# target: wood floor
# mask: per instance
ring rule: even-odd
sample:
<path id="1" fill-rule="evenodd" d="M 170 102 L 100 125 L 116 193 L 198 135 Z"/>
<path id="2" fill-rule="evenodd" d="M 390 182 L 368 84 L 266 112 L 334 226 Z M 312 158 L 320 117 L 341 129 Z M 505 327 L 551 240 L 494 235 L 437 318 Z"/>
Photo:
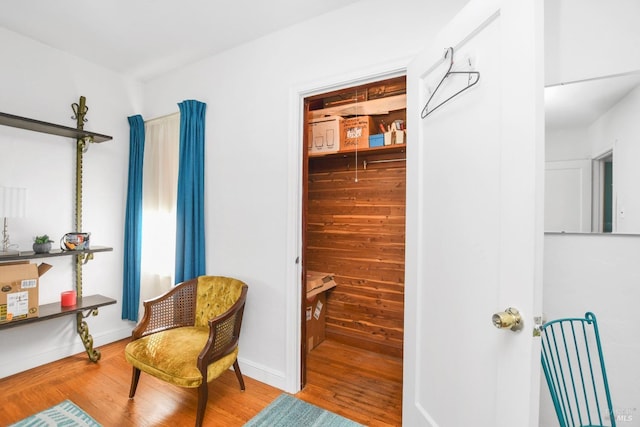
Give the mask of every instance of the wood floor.
<path id="1" fill-rule="evenodd" d="M 128 399 L 131 370 L 122 353 L 128 339 L 100 347 L 102 358 L 98 364 L 91 363 L 83 353 L 0 380 L 0 394 L 1 398 L 0 427 L 12 423 L 68 399 L 76 403 L 105 427 L 142 426 L 165 426 L 177 427 L 194 425 L 198 394 L 195 390 L 176 387 L 142 374 L 135 399 Z M 381 427 L 401 425 L 402 363 L 400 359 L 355 349 L 332 341 L 325 341 L 310 353 L 308 358 L 307 385 L 296 397 L 368 426 Z M 234 372 L 228 371 L 209 385 L 209 401 L 205 416 L 204 426 L 242 426 L 283 392 L 245 376 L 246 391 L 241 393 Z"/>

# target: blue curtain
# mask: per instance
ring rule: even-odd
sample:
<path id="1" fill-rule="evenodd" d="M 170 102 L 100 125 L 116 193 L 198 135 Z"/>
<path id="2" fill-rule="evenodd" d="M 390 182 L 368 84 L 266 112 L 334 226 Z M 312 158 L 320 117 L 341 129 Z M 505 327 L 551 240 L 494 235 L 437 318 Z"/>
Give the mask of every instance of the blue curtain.
<path id="1" fill-rule="evenodd" d="M 177 204 L 175 282 L 179 283 L 205 274 L 206 269 L 205 262 L 204 198 L 204 172 L 205 120 L 206 104 L 195 100 L 187 100 L 178 104 L 181 116 Z"/>
<path id="2" fill-rule="evenodd" d="M 137 321 L 140 295 L 140 276 L 142 233 L 142 201 L 143 167 L 145 136 L 144 122 L 142 116 L 136 115 L 128 118 L 130 130 L 129 170 L 124 237 L 124 266 L 123 289 L 122 319 Z"/>

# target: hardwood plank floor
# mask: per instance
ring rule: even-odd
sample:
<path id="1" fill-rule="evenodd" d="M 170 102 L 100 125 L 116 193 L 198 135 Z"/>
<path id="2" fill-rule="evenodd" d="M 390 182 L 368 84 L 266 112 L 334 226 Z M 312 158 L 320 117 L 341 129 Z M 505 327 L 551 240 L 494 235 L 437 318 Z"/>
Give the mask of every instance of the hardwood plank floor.
<path id="1" fill-rule="evenodd" d="M 309 353 L 307 360 L 307 384 L 304 389 L 296 394 L 298 398 L 326 409 L 362 424 L 373 427 L 401 426 L 402 404 L 402 359 L 355 348 L 330 340 L 326 340 Z"/>
<path id="2" fill-rule="evenodd" d="M 195 424 L 197 393 L 194 389 L 179 388 L 165 383 L 143 373 L 134 400 L 128 400 L 131 368 L 124 358 L 123 351 L 128 339 L 100 347 L 102 358 L 97 364 L 88 361 L 85 352 L 5 378 L 0 380 L 0 393 L 1 397 L 0 426 L 7 425 L 54 405 L 65 399 L 70 399 L 106 427 L 141 426 L 191 426 Z M 325 341 L 308 355 L 308 384 L 296 397 L 366 425 L 374 427 L 401 426 L 402 363 L 399 359 L 359 350 L 331 341 Z M 230 370 L 210 384 L 209 401 L 204 426 L 242 426 L 283 392 L 245 376 L 246 392 L 241 392 L 234 373 Z"/>

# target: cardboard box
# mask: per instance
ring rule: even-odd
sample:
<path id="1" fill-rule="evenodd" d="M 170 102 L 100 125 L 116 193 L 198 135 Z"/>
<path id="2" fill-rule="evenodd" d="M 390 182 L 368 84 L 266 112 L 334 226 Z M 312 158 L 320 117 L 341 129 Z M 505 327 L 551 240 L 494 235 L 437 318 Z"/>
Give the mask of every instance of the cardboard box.
<path id="1" fill-rule="evenodd" d="M 307 339 L 307 350 L 308 352 L 319 345 L 325 338 L 325 317 L 326 309 L 327 291 L 335 287 L 336 283 L 332 274 L 319 272 L 308 271 L 306 279 L 307 287 L 306 323 Z"/>
<path id="2" fill-rule="evenodd" d="M 17 263 L 8 263 L 0 264 L 0 323 L 6 323 L 39 316 L 39 277 L 51 268 L 51 265 L 42 263 L 39 267 L 35 264 L 26 262 L 19 262 Z"/>
<path id="3" fill-rule="evenodd" d="M 339 151 L 341 147 L 341 137 L 343 125 L 343 118 L 339 116 L 330 116 L 326 117 L 311 119 L 308 123 L 308 153 L 310 156 L 315 155 L 321 155 L 329 153 L 333 153 Z"/>
<path id="4" fill-rule="evenodd" d="M 337 285 L 332 274 L 321 272 L 307 271 L 306 279 L 307 291 L 307 299 L 310 299 L 314 296 L 318 294 L 326 291 L 336 286 Z"/>
<path id="5" fill-rule="evenodd" d="M 343 120 L 343 132 L 341 140 L 341 151 L 353 151 L 357 148 L 359 149 L 368 148 L 369 140 L 369 136 L 372 132 L 374 124 L 373 118 L 370 116 L 359 116 Z"/>
<path id="6" fill-rule="evenodd" d="M 325 338 L 325 324 L 326 302 L 326 293 L 322 292 L 312 298 L 312 301 L 307 300 L 306 313 L 307 348 L 307 352 L 309 352 L 320 344 Z"/>

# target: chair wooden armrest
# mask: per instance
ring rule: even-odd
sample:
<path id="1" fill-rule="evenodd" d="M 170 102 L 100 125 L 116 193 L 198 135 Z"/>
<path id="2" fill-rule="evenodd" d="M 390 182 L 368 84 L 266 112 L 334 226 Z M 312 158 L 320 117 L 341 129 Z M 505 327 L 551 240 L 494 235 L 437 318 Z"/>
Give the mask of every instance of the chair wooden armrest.
<path id="1" fill-rule="evenodd" d="M 135 340 L 147 335 L 169 329 L 186 326 L 193 326 L 195 321 L 195 312 L 197 293 L 197 279 L 192 279 L 179 284 L 165 293 L 157 297 L 144 302 L 144 314 L 142 319 L 132 332 L 132 339 Z"/>
<path id="2" fill-rule="evenodd" d="M 231 352 L 237 347 L 248 288 L 247 285 L 243 285 L 241 294 L 238 300 L 224 313 L 209 320 L 209 336 L 206 344 L 198 358 L 198 367 L 202 372 L 206 372 L 206 368 L 210 363 Z"/>

